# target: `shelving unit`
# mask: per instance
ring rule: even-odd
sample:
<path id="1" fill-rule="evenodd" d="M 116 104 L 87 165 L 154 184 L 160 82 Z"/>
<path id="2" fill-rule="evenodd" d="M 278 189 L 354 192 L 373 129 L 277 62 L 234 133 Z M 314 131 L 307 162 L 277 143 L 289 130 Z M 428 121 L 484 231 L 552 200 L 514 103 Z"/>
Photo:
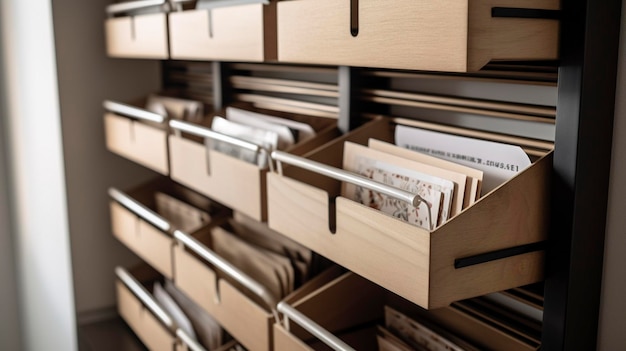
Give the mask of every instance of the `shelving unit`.
<path id="1" fill-rule="evenodd" d="M 542 350 L 595 349 L 604 246 L 604 232 L 612 135 L 616 66 L 621 2 L 614 0 L 603 2 L 571 0 L 562 2 L 560 14 L 560 35 L 558 85 L 558 100 L 556 108 L 556 131 L 554 146 L 550 218 L 551 223 L 547 243 L 545 277 L 545 293 Z M 345 133 L 360 125 L 364 112 L 391 113 L 390 107 L 363 103 L 361 99 L 361 88 L 369 81 L 381 82 L 364 68 L 341 66 L 337 69 L 338 102 L 338 128 Z M 204 99 L 218 110 L 237 100 L 236 88 L 229 79 L 233 71 L 243 68 L 231 63 L 213 62 L 204 83 L 213 96 Z M 179 62 L 165 62 L 162 67 L 164 88 L 174 86 L 178 83 L 173 72 L 186 64 Z M 399 71 L 398 73 L 419 73 L 416 71 Z"/>

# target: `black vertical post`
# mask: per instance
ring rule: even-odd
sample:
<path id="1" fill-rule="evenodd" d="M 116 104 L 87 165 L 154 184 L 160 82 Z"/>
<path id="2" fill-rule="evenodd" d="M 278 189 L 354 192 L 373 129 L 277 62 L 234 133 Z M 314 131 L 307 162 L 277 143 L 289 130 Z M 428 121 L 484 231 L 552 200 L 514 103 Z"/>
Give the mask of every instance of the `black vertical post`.
<path id="1" fill-rule="evenodd" d="M 569 350 L 596 350 L 598 320 L 602 275 L 608 186 L 611 152 L 621 0 L 569 0 L 562 3 L 560 60 L 552 206 L 552 227 L 547 254 L 543 335 L 542 345 L 544 351 Z"/>
<path id="2" fill-rule="evenodd" d="M 358 99 L 359 75 L 357 69 L 353 67 L 341 66 L 338 69 L 339 102 L 339 114 L 338 127 L 344 134 L 358 126 L 359 113 L 357 108 L 358 104 Z"/>
<path id="3" fill-rule="evenodd" d="M 166 90 L 170 85 L 169 74 L 168 74 L 170 69 L 169 64 L 167 60 L 164 60 L 160 62 L 161 76 L 161 85 L 160 89 L 162 90 Z"/>
<path id="4" fill-rule="evenodd" d="M 213 95 L 213 105 L 215 112 L 227 107 L 232 97 L 231 95 L 232 91 L 229 82 L 229 75 L 228 66 L 225 62 L 212 61 Z"/>

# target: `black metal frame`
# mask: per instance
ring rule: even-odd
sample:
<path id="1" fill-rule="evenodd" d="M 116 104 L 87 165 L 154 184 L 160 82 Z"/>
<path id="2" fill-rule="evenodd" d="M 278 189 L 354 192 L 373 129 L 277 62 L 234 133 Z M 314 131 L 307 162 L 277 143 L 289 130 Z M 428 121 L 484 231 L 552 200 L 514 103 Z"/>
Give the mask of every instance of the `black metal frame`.
<path id="1" fill-rule="evenodd" d="M 559 85 L 554 163 L 552 226 L 547 256 L 542 349 L 547 351 L 564 350 L 595 350 L 596 346 L 602 276 L 609 171 L 610 167 L 621 6 L 621 0 L 569 0 L 562 3 Z"/>

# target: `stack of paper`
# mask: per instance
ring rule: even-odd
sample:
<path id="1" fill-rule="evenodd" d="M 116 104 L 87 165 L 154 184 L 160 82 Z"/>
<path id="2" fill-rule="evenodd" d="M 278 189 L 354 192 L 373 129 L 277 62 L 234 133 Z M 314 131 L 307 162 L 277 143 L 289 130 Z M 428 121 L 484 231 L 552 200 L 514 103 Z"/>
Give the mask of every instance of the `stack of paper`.
<path id="1" fill-rule="evenodd" d="M 378 328 L 377 334 L 379 351 L 476 351 L 478 349 L 464 340 L 434 325 L 428 325 L 423 322 L 410 318 L 402 313 L 390 307 L 385 306 L 385 326 Z"/>
<path id="2" fill-rule="evenodd" d="M 211 233 L 212 247 L 216 254 L 228 261 L 257 282 L 266 287 L 273 297 L 278 301 L 299 287 L 313 275 L 313 270 L 317 271 L 316 262 L 312 251 L 280 234 L 271 230 L 264 224 L 237 213 L 231 221 L 226 226 L 214 228 Z M 242 292 L 247 293 L 251 299 L 258 301 L 257 296 L 250 294 L 245 287 L 240 287 Z M 232 282 L 239 287 L 238 283 Z M 223 277 L 230 280 L 228 276 Z"/>
<path id="3" fill-rule="evenodd" d="M 224 117 L 217 116 L 212 119 L 211 129 L 219 133 L 237 138 L 259 146 L 269 152 L 276 150 L 285 150 L 302 141 L 307 140 L 315 136 L 315 131 L 311 125 L 294 120 L 249 111 L 232 107 L 227 107 Z M 207 139 L 208 147 L 257 165 L 262 168 L 266 166 L 268 161 L 267 155 L 263 155 L 257 152 L 226 142 Z"/>

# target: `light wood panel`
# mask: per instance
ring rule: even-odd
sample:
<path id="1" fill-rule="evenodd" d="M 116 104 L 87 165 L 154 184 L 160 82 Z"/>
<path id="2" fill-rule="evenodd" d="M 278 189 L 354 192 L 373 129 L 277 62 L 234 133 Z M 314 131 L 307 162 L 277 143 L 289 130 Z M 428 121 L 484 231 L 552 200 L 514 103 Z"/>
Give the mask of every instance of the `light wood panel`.
<path id="1" fill-rule="evenodd" d="M 151 169 L 165 175 L 169 173 L 167 146 L 167 131 L 153 126 L 111 113 L 106 113 L 104 117 L 104 124 L 106 145 L 109 150 L 119 155 Z"/>
<path id="2" fill-rule="evenodd" d="M 172 254 L 173 238 L 167 233 L 163 233 L 153 226 L 141 219 L 133 213 L 115 201 L 110 201 L 111 221 L 113 235 L 121 242 L 167 278 L 172 278 Z"/>
<path id="3" fill-rule="evenodd" d="M 207 149 L 205 145 L 182 137 L 169 135 L 171 171 L 171 178 L 176 181 L 227 206 L 234 208 L 257 220 L 263 221 L 266 216 L 265 186 L 264 188 L 266 170 L 261 169 L 257 166 L 216 151 Z"/>
<path id="4" fill-rule="evenodd" d="M 174 350 L 175 339 L 171 334 L 157 319 L 132 293 L 131 291 L 118 281 L 116 285 L 118 304 L 118 311 L 120 314 L 146 347 L 152 351 L 170 351 Z"/>
<path id="5" fill-rule="evenodd" d="M 454 260 L 545 240 L 547 236 L 547 214 L 550 177 L 551 155 L 538 161 L 434 231 L 424 230 L 343 197 L 336 197 L 336 233 L 331 233 L 329 224 L 333 209 L 330 202 L 331 193 L 306 183 L 323 184 L 314 173 L 289 172 L 289 176 L 282 176 L 275 173 L 268 174 L 268 222 L 270 227 L 309 247 L 320 254 L 425 308 L 443 307 L 454 301 L 540 281 L 543 276 L 543 252 L 535 252 L 504 258 L 459 269 L 454 269 Z M 328 150 L 320 149 L 311 158 L 328 154 Z"/>
<path id="6" fill-rule="evenodd" d="M 208 148 L 196 138 L 192 140 L 173 134 L 169 136 L 170 173 L 172 179 L 227 206 L 245 214 L 259 221 L 265 221 L 267 212 L 265 180 L 267 168 L 261 169 L 256 165 Z M 308 116 L 293 116 L 292 119 L 310 124 L 316 131 L 315 137 L 297 143 L 284 151 L 296 154 L 305 153 L 326 143 L 337 135 L 336 127 L 326 120 Z M 210 126 L 210 120 L 206 119 L 205 124 Z"/>
<path id="7" fill-rule="evenodd" d="M 372 0 L 360 0 L 358 12 L 358 35 L 352 37 L 350 25 L 350 2 L 339 2 L 331 0 L 300 0 L 278 2 L 278 25 L 279 61 L 289 62 L 360 66 L 459 72 L 476 71 L 492 60 L 548 60 L 557 58 L 558 38 L 558 21 L 538 19 L 491 18 L 491 8 L 495 6 L 512 7 L 532 7 L 546 9 L 558 8 L 558 2 L 554 0 L 548 2 L 536 0 L 526 2 L 522 5 L 512 0 L 475 1 L 471 0 L 460 1 L 402 0 L 387 2 Z"/>
<path id="8" fill-rule="evenodd" d="M 169 58 L 167 31 L 167 21 L 166 14 L 162 13 L 156 14 L 110 18 L 105 21 L 106 47 L 108 56 L 122 58 L 142 58 L 165 59 Z"/>
<path id="9" fill-rule="evenodd" d="M 267 310 L 261 307 L 228 282 L 219 278 L 213 270 L 199 258 L 189 253 L 179 245 L 174 248 L 175 266 L 175 284 L 200 306 L 210 314 L 232 335 L 250 351 L 266 351 L 271 350 L 271 332 L 274 318 Z"/>
<path id="10" fill-rule="evenodd" d="M 271 1 L 269 5 L 256 4 L 222 7 L 210 10 L 194 10 L 179 12 L 174 12 L 169 15 L 170 42 L 172 58 L 181 59 L 213 60 L 230 61 L 238 60 L 253 61 L 275 60 L 277 55 L 276 50 L 276 3 Z"/>
<path id="11" fill-rule="evenodd" d="M 313 349 L 301 340 L 287 331 L 283 326 L 279 324 L 275 324 L 273 327 L 274 337 L 274 351 L 313 351 Z"/>

